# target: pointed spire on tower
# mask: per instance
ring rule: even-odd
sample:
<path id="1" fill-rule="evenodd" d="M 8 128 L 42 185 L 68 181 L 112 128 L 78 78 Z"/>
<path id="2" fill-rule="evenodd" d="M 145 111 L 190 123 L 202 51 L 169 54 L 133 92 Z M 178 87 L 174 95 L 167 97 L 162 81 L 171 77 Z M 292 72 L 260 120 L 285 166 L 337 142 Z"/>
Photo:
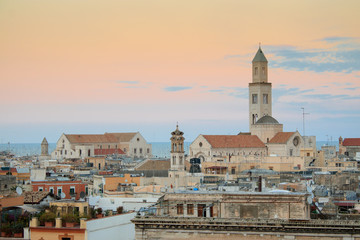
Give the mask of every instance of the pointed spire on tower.
<path id="1" fill-rule="evenodd" d="M 259 41 L 259 48 L 252 62 L 268 62 L 261 48 L 261 44 Z"/>

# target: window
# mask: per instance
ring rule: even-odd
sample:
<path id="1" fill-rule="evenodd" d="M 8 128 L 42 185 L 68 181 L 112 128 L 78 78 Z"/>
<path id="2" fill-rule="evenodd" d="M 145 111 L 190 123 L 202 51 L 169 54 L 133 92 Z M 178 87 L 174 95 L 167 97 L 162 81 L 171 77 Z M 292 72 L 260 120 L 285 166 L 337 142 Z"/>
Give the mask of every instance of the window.
<path id="1" fill-rule="evenodd" d="M 125 149 L 127 148 L 124 148 L 124 152 L 125 154 L 127 150 Z"/>
<path id="2" fill-rule="evenodd" d="M 88 156 L 92 155 L 91 154 L 91 150 L 89 148 L 88 152 Z"/>
<path id="3" fill-rule="evenodd" d="M 147 149 L 147 153 L 149 154 L 150 153 L 150 149 L 148 147 Z"/>
<path id="4" fill-rule="evenodd" d="M 142 153 L 142 148 L 139 149 L 140 153 L 141 155 Z"/>
<path id="5" fill-rule="evenodd" d="M 62 188 L 60 186 L 57 190 L 58 194 L 56 195 L 61 196 L 62 190 Z"/>
<path id="6" fill-rule="evenodd" d="M 265 75 L 265 74 L 266 70 L 265 72 L 265 67 L 262 67 L 262 74 Z"/>
<path id="7" fill-rule="evenodd" d="M 108 145 L 108 149 L 110 149 L 110 145 Z"/>
<path id="8" fill-rule="evenodd" d="M 74 187 L 70 187 L 70 195 L 75 195 L 75 187 L 73 186 Z"/>
<path id="9" fill-rule="evenodd" d="M 263 94 L 263 104 L 268 104 L 268 94 Z"/>
<path id="10" fill-rule="evenodd" d="M 293 149 L 290 149 L 290 156 L 293 156 Z"/>
<path id="11" fill-rule="evenodd" d="M 79 150 L 79 156 L 83 155 L 82 154 L 82 150 L 80 148 Z"/>
<path id="12" fill-rule="evenodd" d="M 199 144 L 199 147 L 203 147 L 201 146 L 203 145 L 201 141 Z"/>
<path id="13" fill-rule="evenodd" d="M 231 174 L 235 174 L 235 170 L 237 169 L 233 168 L 231 170 Z"/>
<path id="14" fill-rule="evenodd" d="M 179 164 L 182 165 L 183 163 L 183 159 L 181 155 L 179 158 Z"/>
<path id="15" fill-rule="evenodd" d="M 252 94 L 252 102 L 253 104 L 257 104 L 258 102 L 258 95 L 256 94 Z"/>
<path id="16" fill-rule="evenodd" d="M 53 194 L 54 194 L 54 187 L 50 187 L 49 190 L 50 193 Z"/>
<path id="17" fill-rule="evenodd" d="M 43 187 L 39 187 L 38 190 L 39 191 L 43 191 Z"/>
<path id="18" fill-rule="evenodd" d="M 258 67 L 255 67 L 254 70 L 254 75 L 257 75 L 258 73 Z"/>
<path id="19" fill-rule="evenodd" d="M 136 154 L 137 150 L 138 149 L 134 148 L 134 154 Z"/>
<path id="20" fill-rule="evenodd" d="M 176 156 L 173 156 L 173 165 L 176 165 Z"/>
<path id="21" fill-rule="evenodd" d="M 192 204 L 187 204 L 187 215 L 193 215 L 194 213 L 194 205 Z"/>
<path id="22" fill-rule="evenodd" d="M 67 155 L 67 150 L 65 150 L 65 155 Z"/>
<path id="23" fill-rule="evenodd" d="M 177 204 L 177 213 L 178 215 L 183 214 L 183 204 Z"/>

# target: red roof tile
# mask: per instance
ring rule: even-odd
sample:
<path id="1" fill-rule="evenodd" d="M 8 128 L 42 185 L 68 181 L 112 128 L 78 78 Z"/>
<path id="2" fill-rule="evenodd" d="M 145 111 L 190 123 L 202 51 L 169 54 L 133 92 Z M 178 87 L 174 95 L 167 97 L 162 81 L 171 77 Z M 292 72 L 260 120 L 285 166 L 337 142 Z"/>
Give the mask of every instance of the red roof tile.
<path id="1" fill-rule="evenodd" d="M 286 143 L 289 139 L 295 132 L 280 132 L 276 134 L 269 142 L 269 143 L 273 143 L 282 144 Z"/>
<path id="2" fill-rule="evenodd" d="M 94 155 L 104 155 L 119 154 L 125 154 L 121 149 L 117 149 L 111 148 L 113 149 L 94 149 Z"/>
<path id="3" fill-rule="evenodd" d="M 344 138 L 343 145 L 344 146 L 360 146 L 360 138 L 346 138 L 345 140 Z"/>
<path id="4" fill-rule="evenodd" d="M 138 133 L 134 132 L 131 132 L 127 133 L 105 133 L 105 135 L 109 135 L 113 136 L 117 138 L 118 142 L 128 142 Z"/>
<path id="5" fill-rule="evenodd" d="M 118 139 L 114 136 L 109 134 L 67 134 L 65 135 L 71 143 L 118 143 Z"/>
<path id="6" fill-rule="evenodd" d="M 210 144 L 213 148 L 261 148 L 265 147 L 265 144 L 255 135 L 203 135 L 203 136 Z"/>

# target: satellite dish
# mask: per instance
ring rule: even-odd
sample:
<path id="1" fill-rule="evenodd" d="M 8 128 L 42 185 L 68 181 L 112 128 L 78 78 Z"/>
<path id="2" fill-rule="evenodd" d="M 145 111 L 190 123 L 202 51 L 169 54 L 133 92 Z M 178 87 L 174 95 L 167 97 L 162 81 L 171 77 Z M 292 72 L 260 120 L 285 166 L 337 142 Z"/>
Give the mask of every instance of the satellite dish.
<path id="1" fill-rule="evenodd" d="M 307 199 L 308 204 L 312 204 L 312 199 L 314 199 L 310 196 L 308 196 Z"/>
<path id="2" fill-rule="evenodd" d="M 21 195 L 23 191 L 21 187 L 17 187 L 16 190 L 17 194 L 20 195 Z"/>
<path id="3" fill-rule="evenodd" d="M 66 196 L 67 195 L 63 192 L 61 192 L 60 196 L 62 197 L 60 198 L 65 198 Z"/>
<path id="4" fill-rule="evenodd" d="M 80 198 L 84 198 L 85 196 L 85 192 L 82 191 L 80 194 Z"/>

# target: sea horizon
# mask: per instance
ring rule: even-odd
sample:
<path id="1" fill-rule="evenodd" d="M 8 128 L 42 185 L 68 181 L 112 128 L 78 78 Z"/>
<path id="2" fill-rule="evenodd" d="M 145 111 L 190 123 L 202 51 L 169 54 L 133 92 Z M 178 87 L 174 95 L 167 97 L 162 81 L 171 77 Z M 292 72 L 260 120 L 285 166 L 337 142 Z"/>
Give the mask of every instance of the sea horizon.
<path id="1" fill-rule="evenodd" d="M 13 154 L 18 157 L 24 156 L 39 155 L 41 154 L 41 143 L 11 143 L 9 144 L 0 144 L 0 151 L 9 151 Z M 153 157 L 162 158 L 170 158 L 170 149 L 171 145 L 169 140 L 169 142 L 149 142 L 152 146 L 152 153 Z M 338 141 L 316 141 L 317 150 L 321 150 L 321 146 L 335 146 L 338 151 Z M 192 142 L 184 142 L 184 146 L 185 154 L 188 154 L 189 147 Z M 56 143 L 49 143 L 49 154 L 56 149 Z"/>

